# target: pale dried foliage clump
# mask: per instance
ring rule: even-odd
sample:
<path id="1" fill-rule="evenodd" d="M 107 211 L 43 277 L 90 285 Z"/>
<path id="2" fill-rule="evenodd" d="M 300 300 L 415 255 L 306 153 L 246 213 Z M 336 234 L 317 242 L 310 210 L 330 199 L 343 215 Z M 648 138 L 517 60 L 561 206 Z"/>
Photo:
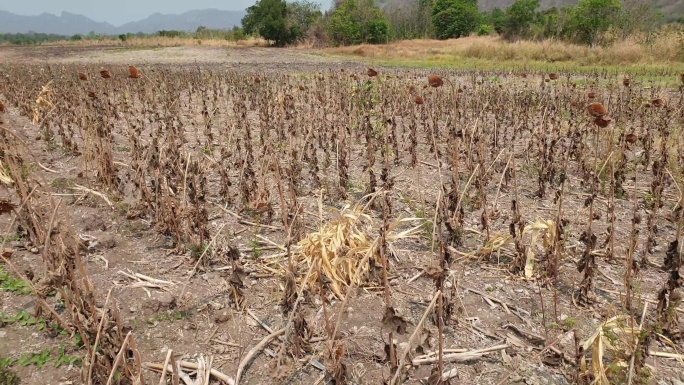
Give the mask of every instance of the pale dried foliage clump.
<path id="1" fill-rule="evenodd" d="M 344 207 L 337 213 L 335 218 L 323 224 L 319 230 L 309 234 L 298 243 L 299 248 L 296 254 L 297 260 L 306 262 L 307 266 L 318 265 L 325 280 L 330 280 L 330 287 L 338 298 L 344 298 L 343 287 L 352 285 L 356 286 L 364 284 L 364 277 L 373 266 L 381 266 L 380 245 L 381 239 L 377 230 L 382 226 L 368 214 L 365 206 L 358 204 L 353 207 L 348 205 Z M 396 220 L 388 225 L 386 239 L 390 246 L 392 242 L 419 234 L 422 224 L 405 230 L 398 229 L 402 224 L 422 220 L 418 218 L 405 218 Z M 318 269 L 313 269 L 309 279 L 312 286 L 319 280 Z"/>
<path id="2" fill-rule="evenodd" d="M 51 88 L 52 80 L 42 87 L 42 88 L 35 101 L 35 106 L 33 110 L 32 122 L 36 124 L 40 122 L 44 119 L 47 114 L 51 113 L 54 109 L 54 105 L 52 101 L 53 97 L 54 97 L 52 87 Z"/>
<path id="3" fill-rule="evenodd" d="M 524 271 L 526 279 L 532 279 L 535 275 L 536 256 L 535 249 L 541 255 L 547 254 L 552 251 L 554 246 L 559 240 L 559 236 L 555 222 L 552 220 L 537 219 L 536 221 L 525 226 L 522 233 L 523 241 L 525 248 L 525 253 L 521 256 L 524 260 Z M 509 234 L 493 234 L 489 241 L 476 253 L 479 255 L 489 255 L 495 253 L 499 256 L 504 246 L 515 244 L 515 237 Z"/>
<path id="4" fill-rule="evenodd" d="M 10 175 L 10 174 L 9 170 L 7 166 L 4 162 L 0 161 L 0 183 L 1 183 L 7 186 L 11 186 L 15 183 Z"/>
<path id="5" fill-rule="evenodd" d="M 624 370 L 629 370 L 630 362 L 626 359 L 636 353 L 635 349 L 639 344 L 641 328 L 637 326 L 630 326 L 628 317 L 624 315 L 618 315 L 607 320 L 598 327 L 591 336 L 581 344 L 582 354 L 579 364 L 580 375 L 584 378 L 591 379 L 591 384 L 602 385 L 609 385 L 614 383 L 609 378 L 613 369 L 606 367 L 606 361 L 614 368 L 620 368 Z"/>

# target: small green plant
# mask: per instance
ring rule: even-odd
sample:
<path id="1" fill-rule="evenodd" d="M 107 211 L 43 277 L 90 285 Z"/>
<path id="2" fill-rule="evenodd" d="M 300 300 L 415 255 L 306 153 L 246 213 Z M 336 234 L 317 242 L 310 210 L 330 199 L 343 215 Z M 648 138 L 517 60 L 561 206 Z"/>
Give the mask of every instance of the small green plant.
<path id="1" fill-rule="evenodd" d="M 72 343 L 73 346 L 78 348 L 83 346 L 83 341 L 81 337 L 80 333 L 75 333 Z"/>
<path id="2" fill-rule="evenodd" d="M 81 362 L 79 358 L 77 357 L 71 357 L 67 356 L 65 350 L 65 346 L 64 344 L 60 344 L 59 351 L 59 356 L 55 363 L 55 367 L 59 367 L 64 364 L 71 365 L 80 366 Z"/>
<path id="3" fill-rule="evenodd" d="M 402 203 L 410 208 L 411 208 L 411 200 L 409 196 L 401 192 L 399 192 L 400 200 Z"/>
<path id="4" fill-rule="evenodd" d="M 349 191 L 354 187 L 353 183 L 349 180 L 348 180 L 345 187 L 346 187 L 346 190 Z"/>
<path id="5" fill-rule="evenodd" d="M 539 169 L 537 165 L 527 163 L 523 163 L 520 167 L 521 167 L 521 171 L 528 175 L 529 176 L 533 177 L 539 174 Z"/>
<path id="6" fill-rule="evenodd" d="M 27 366 L 34 365 L 40 368 L 53 359 L 50 353 L 50 349 L 45 349 L 39 353 L 23 353 L 17 361 L 18 366 Z"/>
<path id="7" fill-rule="evenodd" d="M 8 235 L 1 237 L 0 236 L 0 240 L 2 240 L 6 243 L 15 241 L 19 241 L 22 239 L 22 235 L 20 232 L 16 232 L 18 233 Z M 0 267 L 0 271 L 2 268 L 3 267 Z"/>
<path id="8" fill-rule="evenodd" d="M 421 235 L 425 238 L 431 239 L 433 232 L 433 221 L 425 220 L 422 226 L 422 233 Z M 414 216 L 415 218 L 424 219 L 428 218 L 427 217 L 425 205 L 422 205 L 415 211 Z"/>
<path id="9" fill-rule="evenodd" d="M 9 357 L 4 357 L 6 358 L 0 358 L 0 369 L 8 368 L 9 367 L 13 365 L 17 361 Z"/>
<path id="10" fill-rule="evenodd" d="M 563 326 L 568 330 L 573 329 L 576 324 L 576 323 L 575 319 L 571 317 L 567 317 L 561 322 L 563 322 Z"/>
<path id="11" fill-rule="evenodd" d="M 602 328 L 604 337 L 611 343 L 614 343 L 618 341 L 619 337 L 610 327 L 605 326 Z"/>
<path id="12" fill-rule="evenodd" d="M 148 318 L 143 321 L 148 324 L 153 326 L 160 322 L 165 321 L 171 321 L 184 319 L 182 318 L 188 314 L 183 311 L 167 311 L 162 313 L 158 314 L 152 318 Z"/>
<path id="13" fill-rule="evenodd" d="M 645 204 L 649 207 L 653 207 L 655 204 L 655 196 L 649 192 L 647 191 L 648 192 L 644 192 L 644 200 Z"/>
<path id="14" fill-rule="evenodd" d="M 261 257 L 262 253 L 259 243 L 255 240 L 252 240 L 250 243 L 250 247 L 252 255 L 255 259 L 257 259 Z"/>
<path id="15" fill-rule="evenodd" d="M 75 186 L 75 182 L 72 180 L 65 178 L 55 178 L 57 179 L 53 179 L 50 183 L 54 188 L 59 189 L 73 188 Z"/>
<path id="16" fill-rule="evenodd" d="M 184 314 L 184 312 L 180 311 L 167 311 L 167 312 L 160 314 L 156 317 L 158 321 L 167 320 L 171 321 L 175 320 L 179 320 L 183 318 Z"/>
<path id="17" fill-rule="evenodd" d="M 16 324 L 20 326 L 35 326 L 39 330 L 44 330 L 46 326 L 46 321 L 42 318 L 35 318 L 23 310 L 13 317 L 7 315 L 3 313 L 0 313 L 0 322 L 8 324 Z"/>
<path id="18" fill-rule="evenodd" d="M 0 385 L 17 385 L 20 383 L 20 379 L 14 371 L 10 370 L 10 368 L 16 361 L 8 357 L 6 358 L 0 358 Z"/>
<path id="19" fill-rule="evenodd" d="M 203 254 L 211 255 L 212 251 L 208 244 L 204 243 L 200 246 L 187 243 L 185 246 L 190 252 L 191 255 L 194 260 L 196 260 Z"/>
<path id="20" fill-rule="evenodd" d="M 11 277 L 10 272 L 5 272 L 2 266 L 0 266 L 0 290 L 5 291 L 11 292 L 19 294 L 30 294 L 31 290 L 22 280 Z"/>

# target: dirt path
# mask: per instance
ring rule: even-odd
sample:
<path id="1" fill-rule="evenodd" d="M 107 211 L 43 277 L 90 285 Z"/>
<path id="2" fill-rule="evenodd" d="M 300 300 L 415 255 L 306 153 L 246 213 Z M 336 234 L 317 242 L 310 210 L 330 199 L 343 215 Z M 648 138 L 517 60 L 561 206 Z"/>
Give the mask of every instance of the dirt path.
<path id="1" fill-rule="evenodd" d="M 268 69 L 295 72 L 312 68 L 323 69 L 330 67 L 361 67 L 356 62 L 320 56 L 309 50 L 254 47 L 161 47 L 140 48 L 115 46 L 89 47 L 63 46 L 13 47 L 3 46 L 0 50 L 0 62 L 17 62 L 73 64 L 81 64 L 106 63 L 112 65 L 122 65 L 169 64 L 178 65 L 205 64 L 218 65 L 228 68 L 240 68 L 255 71 Z"/>

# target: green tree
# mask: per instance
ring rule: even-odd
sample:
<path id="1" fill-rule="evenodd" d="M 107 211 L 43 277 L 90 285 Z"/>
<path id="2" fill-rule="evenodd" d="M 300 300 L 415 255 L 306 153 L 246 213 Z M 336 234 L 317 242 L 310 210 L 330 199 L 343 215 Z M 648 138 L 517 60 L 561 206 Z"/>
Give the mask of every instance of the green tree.
<path id="1" fill-rule="evenodd" d="M 244 32 L 242 28 L 238 26 L 234 26 L 231 31 L 232 35 L 232 39 L 236 41 L 241 40 L 243 40 L 245 36 L 244 37 Z"/>
<path id="2" fill-rule="evenodd" d="M 433 7 L 433 23 L 436 33 L 436 38 L 441 39 L 458 38 L 463 36 L 467 36 L 473 32 L 479 24 L 480 16 L 477 6 L 477 0 L 436 0 Z"/>
<path id="3" fill-rule="evenodd" d="M 570 21 L 570 31 L 580 43 L 586 44 L 593 46 L 599 43 L 601 35 L 610 29 L 620 14 L 621 8 L 621 3 L 617 0 L 579 0 L 578 4 L 574 7 Z"/>
<path id="4" fill-rule="evenodd" d="M 664 13 L 651 4 L 646 4 L 639 0 L 622 0 L 622 12 L 616 23 L 621 33 L 623 39 L 637 34 L 644 43 L 651 43 L 655 38 L 665 19 Z"/>
<path id="5" fill-rule="evenodd" d="M 288 26 L 286 21 L 287 15 L 287 3 L 283 0 L 258 0 L 255 5 L 247 8 L 247 14 L 242 20 L 243 31 L 247 34 L 257 34 L 263 38 L 272 41 L 275 46 L 281 47 L 293 42 L 298 38 Z"/>
<path id="6" fill-rule="evenodd" d="M 322 15 L 320 4 L 311 2 L 304 0 L 287 3 L 287 24 L 295 39 L 301 39 Z"/>
<path id="7" fill-rule="evenodd" d="M 538 27 L 538 35 L 534 38 L 559 38 L 562 34 L 565 21 L 561 18 L 566 12 L 563 8 L 563 15 L 556 6 L 542 11 L 537 14 L 537 19 L 536 23 Z"/>
<path id="8" fill-rule="evenodd" d="M 536 18 L 536 11 L 540 4 L 539 0 L 516 0 L 513 4 L 506 9 L 504 20 L 503 36 L 508 39 L 527 38 L 530 36 L 530 29 Z"/>
<path id="9" fill-rule="evenodd" d="M 389 23 L 381 11 L 375 4 L 373 0 L 342 0 L 336 4 L 335 8 L 331 13 L 328 25 L 330 37 L 334 44 L 339 45 L 351 45 L 364 43 L 377 44 L 382 43 L 387 41 L 389 32 Z"/>
<path id="10" fill-rule="evenodd" d="M 495 7 L 488 16 L 489 18 L 489 22 L 492 26 L 494 30 L 499 34 L 503 34 L 505 27 L 505 23 L 506 19 L 505 17 L 505 13 L 501 8 Z"/>
<path id="11" fill-rule="evenodd" d="M 431 16 L 433 0 L 395 0 L 388 2 L 381 7 L 382 11 L 386 16 L 391 27 L 392 39 L 410 39 L 430 37 L 432 32 L 431 23 Z"/>

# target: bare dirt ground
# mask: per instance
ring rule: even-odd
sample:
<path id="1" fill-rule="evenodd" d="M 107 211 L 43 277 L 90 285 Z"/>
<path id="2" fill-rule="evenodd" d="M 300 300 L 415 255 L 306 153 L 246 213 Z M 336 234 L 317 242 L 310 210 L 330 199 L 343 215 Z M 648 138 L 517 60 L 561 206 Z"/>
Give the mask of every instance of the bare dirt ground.
<path id="1" fill-rule="evenodd" d="M 127 220 L 123 208 L 109 206 L 97 196 L 73 194 L 73 184 L 89 186 L 87 178 L 79 176 L 83 166 L 75 157 L 50 150 L 43 142 L 33 141 L 40 129 L 9 105 L 4 124 L 29 144 L 41 165 L 33 169 L 68 207 L 76 233 L 98 243 L 87 255 L 86 268 L 101 303 L 112 286 L 126 324 L 133 332 L 144 361 L 162 363 L 169 349 L 184 357 L 213 356 L 213 367 L 233 377 L 241 358 L 273 329 L 281 328 L 287 321 L 280 308 L 283 288 L 280 262 L 268 265 L 269 256 L 281 253 L 280 247 L 260 240 L 258 234 L 282 246 L 285 237 L 280 227 L 256 226 L 214 204 L 210 212 L 212 234 L 224 225 L 241 252 L 250 274 L 244 279 L 245 311 L 233 308 L 229 296 L 228 276 L 219 264 L 188 279 L 193 266 L 188 255 L 170 254 L 171 240 L 156 233 L 144 219 Z M 597 303 L 584 307 L 573 304 L 572 295 L 581 279 L 574 259 L 565 260 L 560 268 L 558 311 L 560 323 L 551 322 L 553 290 L 509 273 L 505 257 L 480 260 L 465 255 L 477 250 L 483 241 L 477 215 L 469 215 L 464 225 L 466 233 L 461 257 L 452 260 L 450 268 L 454 279 L 446 286 L 454 293 L 455 311 L 449 324 L 445 327 L 444 348 L 480 349 L 507 343 L 508 349 L 446 366 L 459 371 L 452 384 L 564 384 L 573 383 L 575 352 L 573 329 L 584 342 L 606 319 L 620 313 L 624 255 L 620 252 L 615 261 L 602 260 L 594 284 Z M 144 70 L 146 65 L 182 65 L 265 73 L 317 74 L 331 69 L 365 73 L 366 65 L 320 57 L 306 51 L 257 48 L 217 48 L 189 47 L 143 49 L 52 47 L 18 48 L 0 46 L 0 61 L 7 63 L 109 65 L 136 65 Z M 340 334 L 345 337 L 348 384 L 382 384 L 390 381 L 385 350 L 387 334 L 382 322 L 384 306 L 382 288 L 366 287 L 354 291 L 341 319 Z M 34 326 L 0 322 L 0 356 L 14 359 L 48 350 L 52 358 L 43 367 L 12 365 L 24 384 L 80 384 L 80 368 L 67 362 L 55 367 L 57 357 L 79 357 L 70 336 L 50 335 Z M 415 277 L 435 262 L 428 233 L 418 238 L 398 241 L 389 279 L 394 307 L 409 322 L 408 333 L 396 336 L 397 350 L 401 353 L 434 294 L 434 282 L 426 276 Z M 325 337 L 320 301 L 310 297 L 303 306 L 313 337 L 308 354 L 276 376 L 273 356 L 280 346 L 275 342 L 252 362 L 240 384 L 300 384 L 331 383 L 315 365 L 323 360 Z M 441 177 L 422 135 L 418 148 L 423 160 L 416 168 L 395 167 L 394 211 L 408 217 L 433 215 Z M 521 169 L 519 205 L 526 219 L 553 218 L 556 207 L 550 199 L 540 200 L 533 193 L 536 182 Z M 680 385 L 684 379 L 684 365 L 680 361 L 650 356 L 645 361 L 652 373 L 647 383 L 657 385 Z M 15 250 L 11 260 L 21 269 L 40 277 L 43 263 L 36 250 L 8 232 L 6 246 Z M 655 294 L 668 274 L 655 267 L 645 267 L 639 274 L 638 310 L 649 299 L 650 314 L 655 311 Z M 32 295 L 0 290 L 0 313 L 11 316 L 32 309 Z M 568 219 L 578 227 L 588 212 L 582 203 L 586 195 L 576 182 L 567 193 Z M 363 196 L 363 144 L 351 149 L 351 196 Z M 307 232 L 318 227 L 318 191 L 302 185 Z M 162 289 L 133 287 L 133 281 L 123 273 L 138 273 L 171 283 Z M 424 352 L 436 351 L 436 326 L 429 320 L 420 344 Z M 423 365 L 410 370 L 407 384 L 427 383 L 431 366 Z M 618 199 L 616 211 L 621 222 L 628 223 L 632 202 Z M 341 203 L 325 200 L 322 220 L 332 219 Z M 498 210 L 508 212 L 512 190 L 503 188 Z M 629 225 L 617 226 L 617 243 L 624 245 L 629 237 Z M 677 353 L 670 345 L 654 340 L 651 351 Z M 671 239 L 676 228 L 663 222 L 659 239 Z M 491 226 L 506 233 L 509 217 L 504 214 Z M 333 297 L 328 306 L 334 319 L 341 303 Z M 500 193 L 493 182 L 487 192 L 490 203 Z M 115 154 L 115 160 L 125 164 L 128 156 L 123 149 Z M 158 383 L 158 375 L 147 372 L 146 383 Z M 652 259 L 661 261 L 665 251 L 661 245 Z M 324 178 L 334 180 L 334 166 Z M 675 186 L 669 186 L 666 194 L 676 195 Z M 648 182 L 639 180 L 638 188 L 646 188 Z M 411 70 L 396 73 L 411 78 Z M 605 212 L 597 227 L 605 227 Z M 5 228 L 9 222 L 5 217 L 0 228 Z"/>
<path id="2" fill-rule="evenodd" d="M 227 68 L 238 68 L 246 70 L 265 70 L 297 72 L 306 69 L 315 70 L 325 69 L 328 64 L 338 66 L 345 62 L 339 60 L 325 58 L 315 54 L 311 51 L 295 49 L 275 51 L 269 48 L 253 47 L 220 48 L 216 47 L 155 47 L 143 48 L 135 47 L 129 48 L 118 46 L 93 47 L 59 46 L 20 47 L 2 46 L 0 50 L 0 60 L 11 62 L 24 62 L 42 64 L 92 64 L 123 65 L 134 64 L 139 66 L 147 64 L 200 65 L 212 64 Z"/>

